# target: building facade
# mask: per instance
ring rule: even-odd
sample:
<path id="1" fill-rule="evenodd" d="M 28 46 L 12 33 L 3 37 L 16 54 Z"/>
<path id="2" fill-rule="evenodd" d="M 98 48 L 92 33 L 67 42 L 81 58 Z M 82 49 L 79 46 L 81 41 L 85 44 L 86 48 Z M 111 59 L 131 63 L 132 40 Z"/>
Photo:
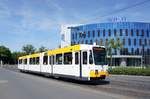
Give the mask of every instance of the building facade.
<path id="1" fill-rule="evenodd" d="M 73 26 L 67 29 L 70 29 L 70 39 L 71 45 L 80 44 L 92 44 L 96 43 L 97 45 L 106 46 L 107 48 L 107 43 L 112 39 L 115 41 L 119 40 L 123 44 L 123 48 L 118 50 L 113 49 L 112 56 L 113 54 L 113 66 L 121 66 L 119 65 L 128 66 L 149 66 L 150 64 L 150 23 L 132 22 L 116 22 L 112 23 L 105 23 L 89 24 L 74 26 Z M 110 57 L 108 54 L 108 59 L 109 61 Z"/>
<path id="2" fill-rule="evenodd" d="M 61 37 L 61 45 L 59 46 L 64 47 L 72 45 L 71 44 L 71 27 L 74 27 L 79 25 L 81 24 L 64 24 L 66 25 L 61 25 L 61 29 L 60 33 Z"/>

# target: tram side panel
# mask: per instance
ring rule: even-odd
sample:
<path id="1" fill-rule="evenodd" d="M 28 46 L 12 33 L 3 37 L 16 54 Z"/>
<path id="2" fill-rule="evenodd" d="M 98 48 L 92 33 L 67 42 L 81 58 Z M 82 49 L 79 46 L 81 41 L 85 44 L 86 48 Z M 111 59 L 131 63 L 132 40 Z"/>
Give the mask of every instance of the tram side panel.
<path id="1" fill-rule="evenodd" d="M 80 61 L 80 52 L 79 51 L 75 51 L 74 53 L 73 51 L 73 57 L 72 62 L 73 60 L 73 66 L 72 64 L 73 68 L 73 72 L 72 70 L 74 76 L 76 77 L 80 77 L 80 63 L 79 65 Z"/>
<path id="2" fill-rule="evenodd" d="M 23 70 L 24 67 L 23 66 L 21 63 L 21 60 L 18 60 L 18 68 L 19 70 Z"/>
<path id="3" fill-rule="evenodd" d="M 42 53 L 41 56 L 41 72 L 43 73 L 47 73 L 51 74 L 51 68 L 50 61 L 50 57 L 46 54 L 45 56 L 44 53 Z"/>
<path id="4" fill-rule="evenodd" d="M 33 57 L 29 58 L 29 63 L 28 64 L 30 73 L 31 72 L 40 72 L 40 67 L 41 69 L 40 64 L 40 57 L 39 56 L 37 57 Z"/>
<path id="5" fill-rule="evenodd" d="M 70 76 L 74 76 L 75 74 L 74 73 L 74 69 L 72 61 L 73 57 L 72 52 L 68 52 L 70 53 L 56 54 L 55 57 L 55 63 L 53 67 L 53 72 L 54 74 L 58 74 L 64 76 L 68 76 L 66 75 Z"/>

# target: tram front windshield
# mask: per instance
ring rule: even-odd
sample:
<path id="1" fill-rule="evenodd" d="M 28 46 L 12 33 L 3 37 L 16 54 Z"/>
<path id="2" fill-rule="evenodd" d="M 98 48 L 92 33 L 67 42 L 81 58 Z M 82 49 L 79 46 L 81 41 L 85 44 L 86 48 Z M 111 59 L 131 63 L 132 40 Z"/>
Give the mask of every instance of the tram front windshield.
<path id="1" fill-rule="evenodd" d="M 95 47 L 93 47 L 93 52 L 95 65 L 105 65 L 106 63 L 106 52 L 105 48 Z"/>

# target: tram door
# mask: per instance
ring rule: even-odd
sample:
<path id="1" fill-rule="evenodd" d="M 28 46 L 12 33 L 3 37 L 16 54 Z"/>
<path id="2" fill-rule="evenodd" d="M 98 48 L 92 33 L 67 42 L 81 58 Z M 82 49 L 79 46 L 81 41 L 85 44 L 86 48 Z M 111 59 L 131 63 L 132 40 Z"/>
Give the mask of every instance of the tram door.
<path id="1" fill-rule="evenodd" d="M 81 77 L 85 75 L 83 71 L 86 69 L 87 65 L 87 54 L 88 56 L 87 51 L 78 51 L 80 52 L 75 52 L 75 65 L 76 71 L 75 69 L 77 76 L 80 76 L 78 77 L 83 78 Z"/>
<path id="2" fill-rule="evenodd" d="M 81 77 L 81 71 L 82 67 L 81 69 L 80 58 L 80 52 L 78 51 L 79 52 L 75 52 L 74 56 L 75 54 L 74 58 L 75 56 L 75 61 L 74 70 L 75 76 Z"/>
<path id="3" fill-rule="evenodd" d="M 43 62 L 41 63 L 43 63 L 41 67 L 41 71 L 45 73 L 47 73 L 49 70 L 50 69 L 48 65 L 48 57 L 47 53 L 43 53 Z"/>
<path id="4" fill-rule="evenodd" d="M 85 49 L 85 52 L 84 50 L 80 52 L 81 56 L 80 54 L 80 77 L 81 77 L 85 76 L 84 77 L 88 74 L 86 74 L 87 72 L 87 68 L 88 70 L 87 65 L 88 63 L 88 59 L 87 55 L 88 57 L 88 53 Z"/>

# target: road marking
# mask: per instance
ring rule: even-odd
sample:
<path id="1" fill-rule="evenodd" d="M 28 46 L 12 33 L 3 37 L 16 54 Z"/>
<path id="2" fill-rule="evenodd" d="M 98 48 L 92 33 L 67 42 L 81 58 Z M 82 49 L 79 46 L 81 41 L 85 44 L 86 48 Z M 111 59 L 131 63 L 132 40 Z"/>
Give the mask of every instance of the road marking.
<path id="1" fill-rule="evenodd" d="M 8 80 L 0 80 L 0 84 L 7 83 L 8 83 Z"/>

